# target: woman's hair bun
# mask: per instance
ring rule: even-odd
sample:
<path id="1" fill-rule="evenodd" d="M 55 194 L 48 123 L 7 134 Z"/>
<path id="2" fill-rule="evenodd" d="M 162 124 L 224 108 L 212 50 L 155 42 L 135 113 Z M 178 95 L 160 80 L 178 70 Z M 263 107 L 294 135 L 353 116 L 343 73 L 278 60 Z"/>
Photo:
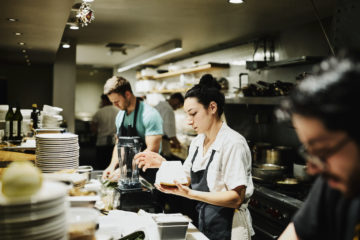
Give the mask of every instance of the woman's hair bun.
<path id="1" fill-rule="evenodd" d="M 200 79 L 199 84 L 200 85 L 203 87 L 211 88 L 215 88 L 219 90 L 221 89 L 221 87 L 220 85 L 216 80 L 211 74 L 207 74 L 203 75 Z"/>

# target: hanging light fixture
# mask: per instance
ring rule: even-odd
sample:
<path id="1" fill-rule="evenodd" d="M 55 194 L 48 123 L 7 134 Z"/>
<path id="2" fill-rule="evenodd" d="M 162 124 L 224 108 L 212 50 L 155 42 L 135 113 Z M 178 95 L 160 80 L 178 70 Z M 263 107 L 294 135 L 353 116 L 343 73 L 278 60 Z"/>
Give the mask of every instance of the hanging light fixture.
<path id="1" fill-rule="evenodd" d="M 123 72 L 140 65 L 162 57 L 182 50 L 182 44 L 181 40 L 173 40 L 157 47 L 145 53 L 127 61 L 126 61 L 118 66 L 117 72 Z"/>

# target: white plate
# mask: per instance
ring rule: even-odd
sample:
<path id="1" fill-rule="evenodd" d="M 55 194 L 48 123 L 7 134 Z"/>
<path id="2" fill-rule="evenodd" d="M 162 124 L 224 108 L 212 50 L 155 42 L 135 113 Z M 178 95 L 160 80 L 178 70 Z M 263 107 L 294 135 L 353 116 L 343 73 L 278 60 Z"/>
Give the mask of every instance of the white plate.
<path id="1" fill-rule="evenodd" d="M 36 138 L 39 139 L 65 139 L 78 138 L 78 135 L 70 133 L 57 134 L 57 133 L 55 134 L 42 134 L 36 135 Z"/>
<path id="2" fill-rule="evenodd" d="M 0 191 L 0 206 L 16 205 L 23 204 L 35 204 L 37 203 L 59 198 L 66 195 L 67 193 L 67 188 L 65 184 L 57 182 L 49 181 L 43 181 L 43 183 L 41 189 L 35 194 L 29 198 L 22 198 L 12 199 L 6 198 Z"/>

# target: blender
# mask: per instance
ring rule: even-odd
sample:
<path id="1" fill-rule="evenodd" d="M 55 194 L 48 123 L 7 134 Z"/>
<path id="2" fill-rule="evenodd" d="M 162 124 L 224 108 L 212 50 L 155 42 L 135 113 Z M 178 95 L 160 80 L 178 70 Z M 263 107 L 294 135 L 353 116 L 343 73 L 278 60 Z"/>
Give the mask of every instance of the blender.
<path id="1" fill-rule="evenodd" d="M 140 137 L 127 137 L 119 136 L 118 139 L 118 154 L 120 174 L 120 178 L 118 182 L 119 188 L 125 190 L 132 190 L 141 189 L 141 184 L 139 180 L 139 172 L 138 167 L 134 160 L 134 156 L 139 152 L 141 148 Z"/>
<path id="2" fill-rule="evenodd" d="M 114 195 L 114 205 L 117 209 L 136 212 L 140 209 L 146 210 L 149 212 L 160 212 L 161 209 L 155 199 L 153 193 L 154 187 L 139 175 L 139 170 L 137 165 L 134 160 L 134 156 L 141 151 L 141 146 L 140 137 L 136 136 L 132 137 L 126 136 L 118 136 L 118 146 L 117 144 L 120 173 L 120 177 L 118 182 L 118 186 L 115 190 Z"/>

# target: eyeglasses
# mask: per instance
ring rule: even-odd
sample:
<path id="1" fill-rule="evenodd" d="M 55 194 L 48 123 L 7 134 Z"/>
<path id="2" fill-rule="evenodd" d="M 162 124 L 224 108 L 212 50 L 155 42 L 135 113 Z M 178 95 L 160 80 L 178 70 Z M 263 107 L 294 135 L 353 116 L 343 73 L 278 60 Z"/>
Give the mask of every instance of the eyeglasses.
<path id="1" fill-rule="evenodd" d="M 305 147 L 304 145 L 301 146 L 298 151 L 301 156 L 307 161 L 317 166 L 318 167 L 323 169 L 325 167 L 326 161 L 327 159 L 342 149 L 351 139 L 347 137 L 346 137 L 343 139 L 333 147 L 331 149 L 327 150 L 325 154 L 317 155 L 310 153 L 309 152 Z"/>

